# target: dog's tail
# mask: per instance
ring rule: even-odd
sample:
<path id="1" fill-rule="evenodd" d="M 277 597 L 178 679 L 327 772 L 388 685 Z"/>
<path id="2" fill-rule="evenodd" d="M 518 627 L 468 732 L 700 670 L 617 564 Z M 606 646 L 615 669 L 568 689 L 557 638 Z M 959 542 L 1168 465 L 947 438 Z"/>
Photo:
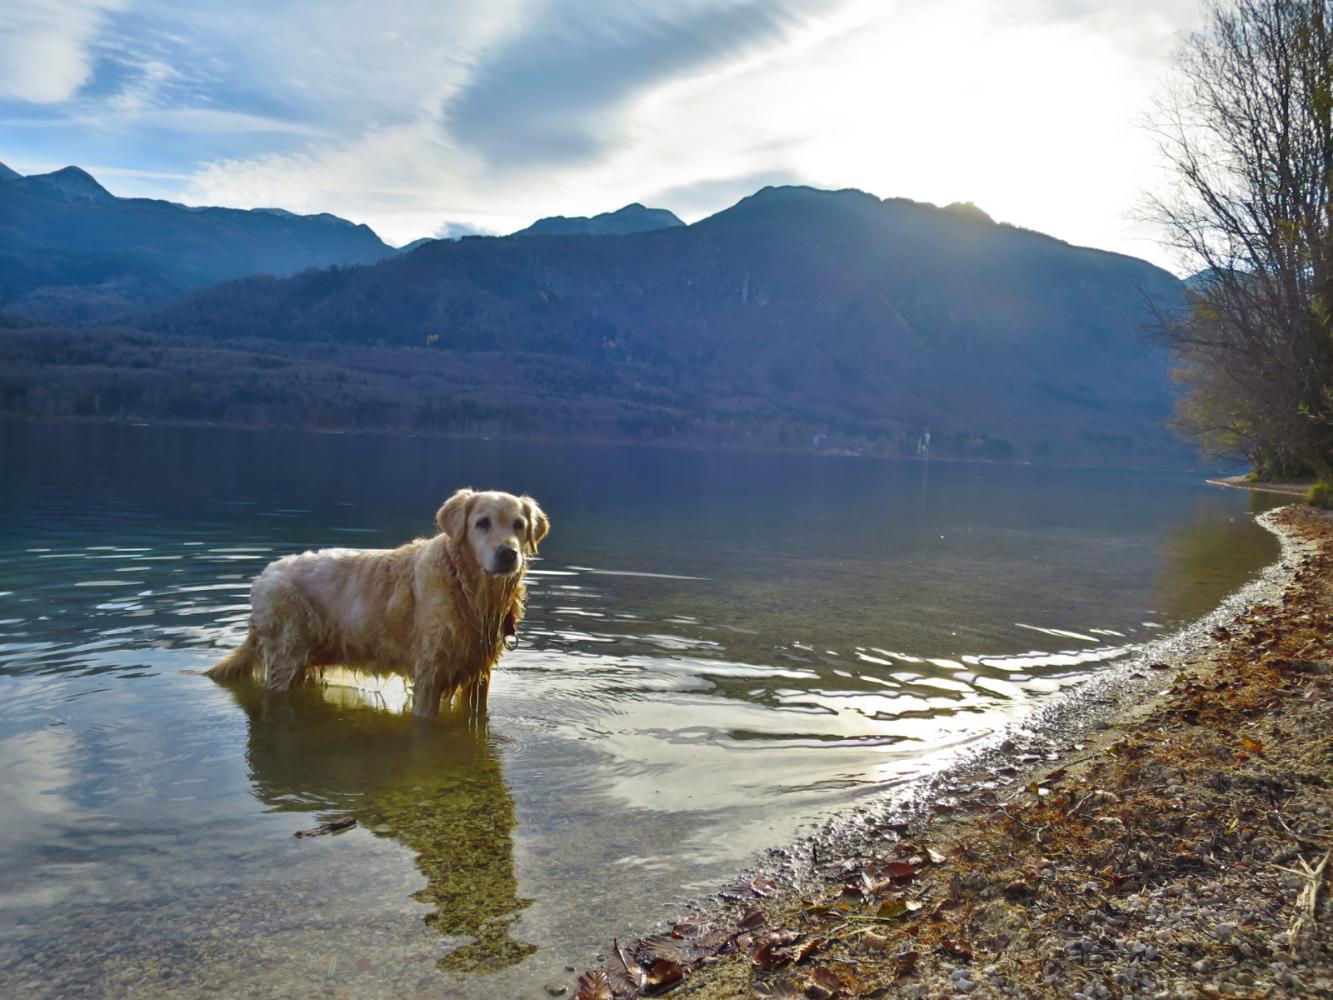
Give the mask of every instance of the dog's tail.
<path id="1" fill-rule="evenodd" d="M 257 661 L 257 653 L 252 634 L 248 634 L 242 645 L 227 655 L 206 672 L 206 676 L 218 681 L 226 681 L 251 676 L 254 672 Z"/>

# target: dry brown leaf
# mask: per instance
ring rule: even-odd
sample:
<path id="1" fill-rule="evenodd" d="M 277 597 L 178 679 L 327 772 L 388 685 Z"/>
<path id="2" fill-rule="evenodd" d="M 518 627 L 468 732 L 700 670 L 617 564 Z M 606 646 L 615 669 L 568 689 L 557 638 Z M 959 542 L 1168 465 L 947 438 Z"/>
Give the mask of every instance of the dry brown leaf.
<path id="1" fill-rule="evenodd" d="M 684 974 L 681 965 L 671 959 L 663 958 L 654 962 L 647 971 L 645 985 L 648 990 L 654 992 L 663 992 L 682 981 Z"/>
<path id="2" fill-rule="evenodd" d="M 613 993 L 611 985 L 605 972 L 601 970 L 594 970 L 583 973 L 579 978 L 575 1000 L 613 1000 Z"/>
<path id="3" fill-rule="evenodd" d="M 904 881 L 909 880 L 915 876 L 918 870 L 916 866 L 902 862 L 888 862 L 880 869 L 887 878 L 896 881 Z"/>
<path id="4" fill-rule="evenodd" d="M 756 907 L 748 911 L 742 918 L 737 925 L 739 930 L 749 931 L 754 930 L 765 925 L 766 921 L 765 913 Z"/>
<path id="5" fill-rule="evenodd" d="M 912 974 L 914 971 L 920 954 L 915 950 L 908 950 L 896 955 L 894 962 L 894 968 L 895 976 L 900 978 Z"/>

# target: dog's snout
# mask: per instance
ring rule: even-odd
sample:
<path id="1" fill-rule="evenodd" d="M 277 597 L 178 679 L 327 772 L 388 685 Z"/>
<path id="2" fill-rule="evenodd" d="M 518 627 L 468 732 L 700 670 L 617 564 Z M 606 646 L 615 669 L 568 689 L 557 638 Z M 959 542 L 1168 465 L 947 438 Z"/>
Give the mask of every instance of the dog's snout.
<path id="1" fill-rule="evenodd" d="M 504 571 L 512 570 L 515 566 L 517 562 L 518 554 L 515 548 L 507 545 L 502 545 L 495 550 L 494 561 L 497 568 Z"/>

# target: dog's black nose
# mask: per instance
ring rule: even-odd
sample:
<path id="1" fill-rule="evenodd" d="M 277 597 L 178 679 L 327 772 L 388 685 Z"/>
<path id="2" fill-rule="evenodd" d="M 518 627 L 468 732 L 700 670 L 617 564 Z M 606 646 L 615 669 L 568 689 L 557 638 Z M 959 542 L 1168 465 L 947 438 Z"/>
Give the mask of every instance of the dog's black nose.
<path id="1" fill-rule="evenodd" d="M 495 552 L 494 559 L 495 564 L 498 569 L 507 570 L 513 569 L 516 564 L 518 555 L 517 551 L 513 548 L 507 545 L 498 547 Z"/>

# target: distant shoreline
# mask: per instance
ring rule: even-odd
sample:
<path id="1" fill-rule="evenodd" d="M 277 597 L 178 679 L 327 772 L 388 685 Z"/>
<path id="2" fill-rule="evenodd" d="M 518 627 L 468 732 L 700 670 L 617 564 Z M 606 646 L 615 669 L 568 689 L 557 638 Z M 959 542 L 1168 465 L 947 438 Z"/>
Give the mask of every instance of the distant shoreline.
<path id="1" fill-rule="evenodd" d="M 594 436 L 550 434 L 519 434 L 500 432 L 471 432 L 425 428 L 305 426 L 276 422 L 217 421 L 170 418 L 147 419 L 119 416 L 43 415 L 0 409 L 0 424 L 7 423 L 39 426 L 104 426 L 141 429 L 188 429 L 253 433 L 271 432 L 331 436 L 390 436 L 436 440 L 659 449 L 692 452 L 765 456 L 811 457 L 931 464 L 959 464 L 982 467 L 1055 469 L 1156 474 L 1199 475 L 1201 470 L 1169 465 L 1135 465 L 1089 464 L 993 459 L 950 455 L 928 456 L 856 450 L 848 448 L 812 448 L 767 446 L 755 441 L 642 439 L 616 435 Z M 1207 479 L 1209 484 L 1228 485 L 1218 480 Z"/>
<path id="2" fill-rule="evenodd" d="M 1242 475 L 1206 480 L 1210 484 L 1230 488 L 1300 497 L 1304 497 L 1311 484 L 1307 483 L 1276 483 L 1260 482 L 1249 480 Z"/>

